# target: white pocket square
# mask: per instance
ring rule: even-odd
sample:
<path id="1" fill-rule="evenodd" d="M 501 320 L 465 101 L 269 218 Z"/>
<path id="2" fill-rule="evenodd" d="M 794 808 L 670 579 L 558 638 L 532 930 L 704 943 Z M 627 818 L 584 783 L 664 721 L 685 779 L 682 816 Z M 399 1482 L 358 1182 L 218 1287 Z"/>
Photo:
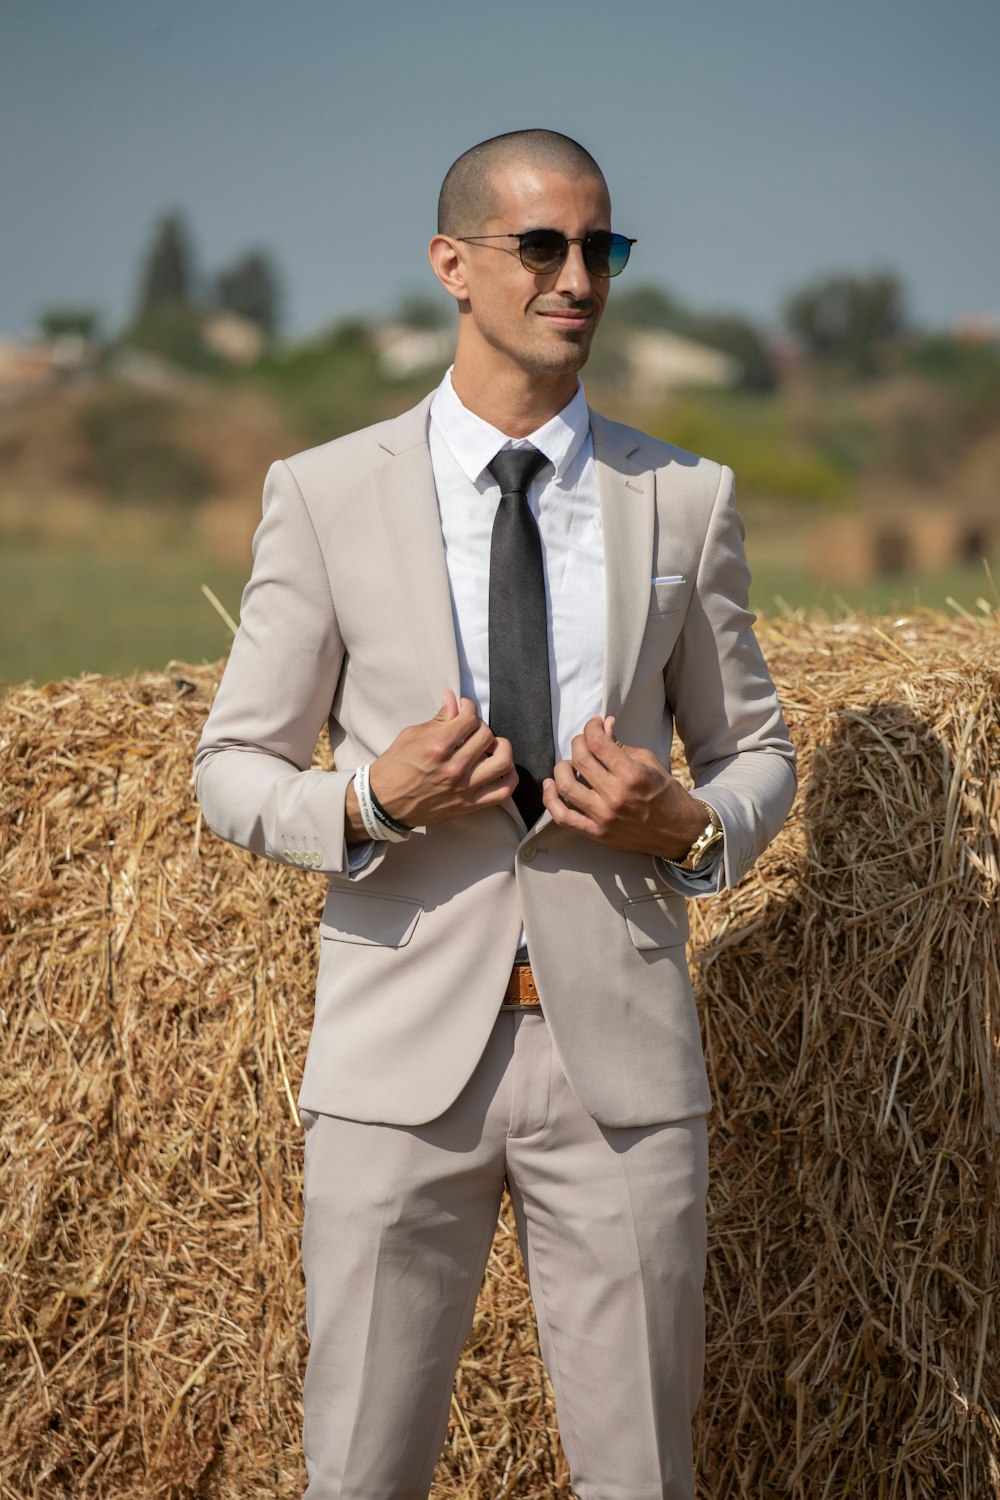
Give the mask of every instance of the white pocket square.
<path id="1" fill-rule="evenodd" d="M 681 583 L 686 581 L 683 575 L 666 575 L 653 577 L 652 581 L 652 585 L 666 584 L 671 583 Z"/>

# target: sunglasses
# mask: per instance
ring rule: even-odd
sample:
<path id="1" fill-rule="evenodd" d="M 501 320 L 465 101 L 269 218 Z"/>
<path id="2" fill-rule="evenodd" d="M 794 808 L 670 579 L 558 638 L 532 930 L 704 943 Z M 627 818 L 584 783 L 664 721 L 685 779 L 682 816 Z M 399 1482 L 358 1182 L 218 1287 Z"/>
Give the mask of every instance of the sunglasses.
<path id="1" fill-rule="evenodd" d="M 559 271 L 565 261 L 571 244 L 580 244 L 585 266 L 591 275 L 601 278 L 615 277 L 624 269 L 629 259 L 631 247 L 638 241 L 607 231 L 595 231 L 583 237 L 567 238 L 562 232 L 552 229 L 538 229 L 520 233 L 457 237 L 460 241 L 470 243 L 487 240 L 510 239 L 519 241 L 517 252 L 502 246 L 491 247 L 518 254 L 525 269 L 537 276 Z"/>

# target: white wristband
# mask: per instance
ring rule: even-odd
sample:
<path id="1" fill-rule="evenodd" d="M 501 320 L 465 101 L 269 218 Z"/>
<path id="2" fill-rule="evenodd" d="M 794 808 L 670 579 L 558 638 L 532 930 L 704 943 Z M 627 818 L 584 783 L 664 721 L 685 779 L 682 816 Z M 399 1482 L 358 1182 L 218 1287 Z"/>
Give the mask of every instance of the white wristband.
<path id="1" fill-rule="evenodd" d="M 355 789 L 361 820 L 369 839 L 379 842 L 385 838 L 375 817 L 371 802 L 368 780 L 370 766 L 366 764 L 356 769 L 354 780 Z"/>
<path id="2" fill-rule="evenodd" d="M 400 833 L 391 828 L 376 815 L 369 786 L 370 762 L 358 768 L 355 773 L 354 780 L 360 815 L 369 838 L 374 841 L 403 842 L 409 838 L 409 833 Z"/>

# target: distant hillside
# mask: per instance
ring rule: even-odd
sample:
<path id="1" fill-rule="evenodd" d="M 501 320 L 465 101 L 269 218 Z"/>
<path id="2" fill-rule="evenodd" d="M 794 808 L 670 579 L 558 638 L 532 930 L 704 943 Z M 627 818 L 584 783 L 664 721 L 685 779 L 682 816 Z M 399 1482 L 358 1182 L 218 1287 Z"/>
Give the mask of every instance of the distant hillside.
<path id="1" fill-rule="evenodd" d="M 110 523 L 118 546 L 190 536 L 222 560 L 242 559 L 258 515 L 262 480 L 272 460 L 407 408 L 440 378 L 440 365 L 388 379 L 367 330 L 349 324 L 315 342 L 268 355 L 249 371 L 211 378 L 137 360 L 119 362 L 115 375 L 99 368 L 0 404 L 0 537 L 23 542 L 103 538 Z M 614 371 L 596 361 L 586 384 L 594 406 L 734 468 L 742 504 L 792 506 L 797 513 L 939 507 L 984 517 L 995 527 L 1000 512 L 1000 398 L 991 383 L 913 365 L 870 383 L 838 384 L 804 375 L 775 393 L 693 388 L 655 397 L 615 380 Z"/>

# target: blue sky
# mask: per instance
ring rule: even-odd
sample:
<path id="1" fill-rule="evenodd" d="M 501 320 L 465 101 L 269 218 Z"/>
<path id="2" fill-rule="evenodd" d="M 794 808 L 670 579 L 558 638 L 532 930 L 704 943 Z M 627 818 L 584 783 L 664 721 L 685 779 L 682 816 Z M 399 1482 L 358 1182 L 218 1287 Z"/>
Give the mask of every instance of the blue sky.
<path id="1" fill-rule="evenodd" d="M 681 6 L 665 0 L 507 0 L 503 3 L 295 0 L 0 0 L 0 335 L 29 333 L 41 308 L 64 303 L 97 305 L 113 329 L 134 304 L 138 266 L 155 218 L 171 207 L 184 212 L 202 271 L 210 274 L 249 246 L 264 245 L 282 270 L 289 330 L 305 332 L 353 311 L 385 314 L 408 292 L 433 289 L 425 251 L 441 176 L 465 147 L 499 131 L 542 124 L 576 136 L 598 157 L 611 184 L 616 227 L 639 240 L 626 276 L 663 284 L 698 308 L 732 308 L 774 325 L 787 291 L 824 270 L 893 267 L 903 276 L 916 319 L 934 326 L 973 312 L 1000 313 L 1000 116 L 1000 5 L 987 0 L 701 0 Z"/>

